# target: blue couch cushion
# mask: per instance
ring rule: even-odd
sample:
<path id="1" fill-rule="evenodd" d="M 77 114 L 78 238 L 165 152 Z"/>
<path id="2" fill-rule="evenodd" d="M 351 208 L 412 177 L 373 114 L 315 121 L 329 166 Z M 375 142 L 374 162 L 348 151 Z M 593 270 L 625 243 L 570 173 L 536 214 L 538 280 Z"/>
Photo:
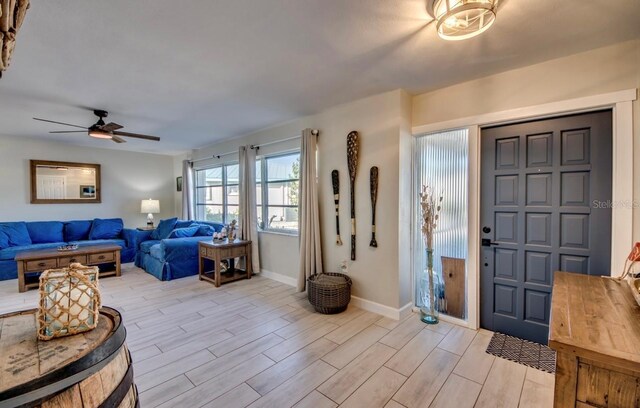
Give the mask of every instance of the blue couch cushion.
<path id="1" fill-rule="evenodd" d="M 0 228 L 0 250 L 6 248 L 10 246 L 8 237 Z"/>
<path id="2" fill-rule="evenodd" d="M 150 250 L 149 255 L 156 259 L 160 261 L 164 261 L 164 250 L 161 244 L 157 242 L 157 244 L 150 247 Z"/>
<path id="3" fill-rule="evenodd" d="M 178 228 L 174 229 L 170 234 L 168 238 L 176 238 L 193 237 L 198 232 L 200 227 L 198 226 L 193 226 L 195 227 Z"/>
<path id="4" fill-rule="evenodd" d="M 161 220 L 158 225 L 156 229 L 152 232 L 151 237 L 153 239 L 158 240 L 162 239 L 166 239 L 174 229 L 177 222 L 177 217 Z"/>
<path id="5" fill-rule="evenodd" d="M 0 224 L 0 230 L 8 237 L 8 241 L 10 246 L 22 246 L 31 245 L 32 243 L 29 233 L 26 226 L 26 222 L 10 222 Z"/>
<path id="6" fill-rule="evenodd" d="M 119 237 L 124 227 L 122 219 L 118 218 L 110 219 L 97 219 L 96 217 L 93 221 L 91 229 L 89 235 L 89 240 L 108 239 L 114 239 Z"/>
<path id="7" fill-rule="evenodd" d="M 173 229 L 186 228 L 193 225 L 191 224 L 194 224 L 194 222 L 190 220 L 178 220 L 175 225 Z"/>
<path id="8" fill-rule="evenodd" d="M 64 240 L 68 242 L 72 241 L 76 241 L 85 240 L 89 239 L 89 234 L 91 230 L 92 225 L 92 221 L 88 220 L 81 220 L 79 221 L 69 221 L 65 223 L 64 228 Z"/>
<path id="9" fill-rule="evenodd" d="M 196 236 L 211 236 L 216 232 L 214 227 L 207 225 L 199 224 L 198 226 L 198 230 L 195 235 Z"/>
<path id="10" fill-rule="evenodd" d="M 148 254 L 150 253 L 150 249 L 152 246 L 157 244 L 161 242 L 158 240 L 147 240 L 149 241 L 144 241 L 141 243 L 140 244 L 140 251 L 144 253 Z"/>
<path id="11" fill-rule="evenodd" d="M 57 242 L 55 243 L 46 243 L 34 244 L 19 246 L 13 246 L 0 250 L 0 260 L 13 260 L 18 253 L 26 251 L 47 249 L 56 248 L 59 246 L 67 244 L 64 242 Z"/>
<path id="12" fill-rule="evenodd" d="M 30 236 L 32 243 L 36 244 L 41 243 L 61 242 L 65 240 L 63 233 L 64 224 L 62 222 L 54 221 L 48 221 L 44 222 L 31 222 L 25 223 Z"/>
<path id="13" fill-rule="evenodd" d="M 94 245 L 118 245 L 122 247 L 122 248 L 126 248 L 126 244 L 124 240 L 120 239 L 99 239 L 95 240 L 86 240 L 72 241 L 68 244 L 73 244 L 82 247 Z"/>

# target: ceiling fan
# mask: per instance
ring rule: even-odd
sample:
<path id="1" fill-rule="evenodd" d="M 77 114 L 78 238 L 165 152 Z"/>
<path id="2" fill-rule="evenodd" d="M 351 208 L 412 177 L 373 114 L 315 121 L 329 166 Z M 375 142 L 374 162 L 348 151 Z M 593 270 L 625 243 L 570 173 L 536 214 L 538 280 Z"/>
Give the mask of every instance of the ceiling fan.
<path id="1" fill-rule="evenodd" d="M 124 143 L 127 141 L 121 137 L 135 138 L 153 141 L 160 141 L 159 137 L 119 131 L 123 126 L 112 122 L 104 124 L 106 123 L 102 120 L 108 116 L 108 112 L 104 110 L 93 110 L 94 114 L 99 118 L 96 123 L 88 127 L 38 118 L 32 118 L 35 120 L 78 128 L 85 129 L 81 131 L 51 131 L 48 133 L 86 133 L 91 137 L 102 139 L 110 139 L 117 143 Z"/>

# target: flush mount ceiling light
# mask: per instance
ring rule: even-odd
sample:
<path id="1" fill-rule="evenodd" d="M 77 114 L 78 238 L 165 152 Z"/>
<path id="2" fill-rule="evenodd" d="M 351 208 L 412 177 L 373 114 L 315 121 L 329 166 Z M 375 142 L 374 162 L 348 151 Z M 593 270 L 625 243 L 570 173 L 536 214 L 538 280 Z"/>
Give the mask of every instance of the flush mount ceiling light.
<path id="1" fill-rule="evenodd" d="M 427 10 L 431 16 L 435 18 L 437 22 L 436 27 L 439 36 L 446 40 L 462 40 L 470 38 L 480 34 L 488 29 L 495 22 L 498 0 L 427 0 Z"/>

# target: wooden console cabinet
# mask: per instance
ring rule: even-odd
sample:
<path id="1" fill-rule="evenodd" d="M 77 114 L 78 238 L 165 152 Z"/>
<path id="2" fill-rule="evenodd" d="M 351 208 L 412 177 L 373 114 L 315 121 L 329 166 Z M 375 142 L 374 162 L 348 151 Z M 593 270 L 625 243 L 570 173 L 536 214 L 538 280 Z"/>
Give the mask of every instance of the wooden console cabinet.
<path id="1" fill-rule="evenodd" d="M 554 402 L 554 407 L 638 407 L 640 399 L 640 308 L 634 298 L 626 281 L 618 281 L 614 279 L 556 271 L 554 279 L 549 338 L 549 347 L 557 351 L 557 363 Z"/>

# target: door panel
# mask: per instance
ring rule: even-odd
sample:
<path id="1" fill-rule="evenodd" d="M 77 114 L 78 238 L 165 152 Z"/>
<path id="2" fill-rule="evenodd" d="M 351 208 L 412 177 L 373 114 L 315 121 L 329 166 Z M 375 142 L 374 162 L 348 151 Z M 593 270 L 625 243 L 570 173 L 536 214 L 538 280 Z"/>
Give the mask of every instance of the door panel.
<path id="1" fill-rule="evenodd" d="M 481 221 L 483 245 L 481 251 L 481 327 L 545 344 L 547 343 L 553 271 L 561 270 L 593 275 L 610 275 L 611 209 L 592 205 L 595 200 L 605 202 L 611 199 L 612 139 L 611 110 L 483 129 L 481 141 L 482 168 L 481 181 Z"/>

